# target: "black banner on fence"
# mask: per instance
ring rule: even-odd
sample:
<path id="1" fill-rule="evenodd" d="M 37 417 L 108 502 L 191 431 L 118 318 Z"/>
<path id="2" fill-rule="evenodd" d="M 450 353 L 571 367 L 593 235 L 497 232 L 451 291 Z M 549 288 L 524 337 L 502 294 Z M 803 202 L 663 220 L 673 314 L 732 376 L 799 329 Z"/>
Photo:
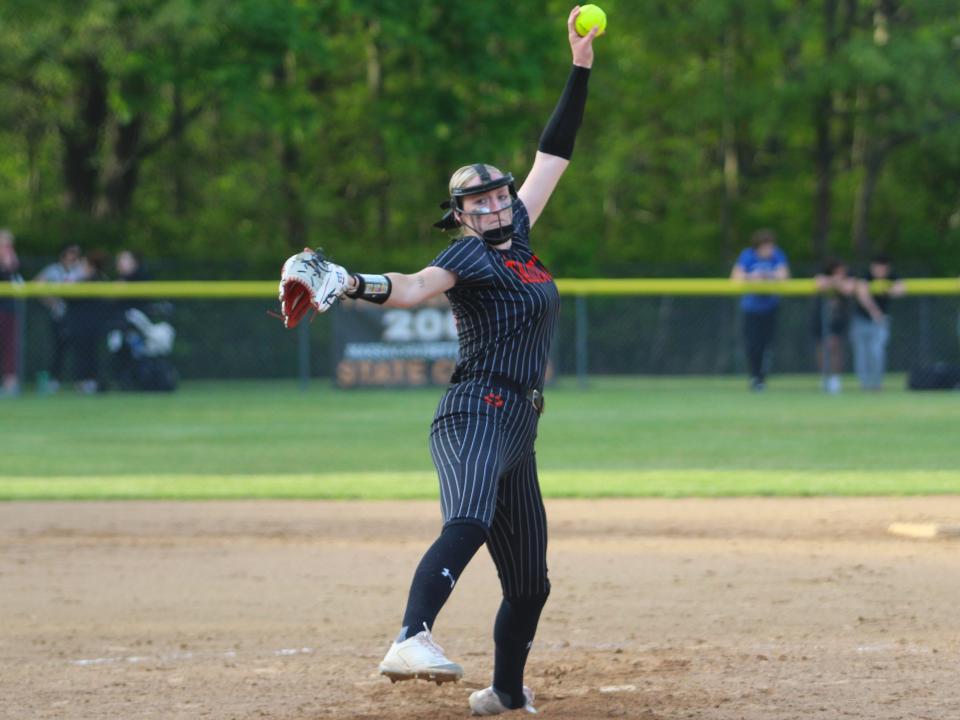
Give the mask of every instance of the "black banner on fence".
<path id="1" fill-rule="evenodd" d="M 443 297 L 435 302 L 407 309 L 377 307 L 368 303 L 345 300 L 334 313 L 334 361 L 336 384 L 341 388 L 364 387 L 409 387 L 446 384 L 450 380 L 457 358 L 458 347 L 456 325 L 449 305 Z"/>

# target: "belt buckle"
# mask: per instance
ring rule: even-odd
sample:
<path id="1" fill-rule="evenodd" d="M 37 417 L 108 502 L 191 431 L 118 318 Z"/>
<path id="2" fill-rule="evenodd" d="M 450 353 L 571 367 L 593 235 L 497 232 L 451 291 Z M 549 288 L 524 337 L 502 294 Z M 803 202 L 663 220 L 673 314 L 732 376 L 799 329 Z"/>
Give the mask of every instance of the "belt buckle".
<path id="1" fill-rule="evenodd" d="M 543 394 L 539 389 L 534 389 L 530 391 L 529 397 L 538 415 L 543 415 L 545 403 Z"/>

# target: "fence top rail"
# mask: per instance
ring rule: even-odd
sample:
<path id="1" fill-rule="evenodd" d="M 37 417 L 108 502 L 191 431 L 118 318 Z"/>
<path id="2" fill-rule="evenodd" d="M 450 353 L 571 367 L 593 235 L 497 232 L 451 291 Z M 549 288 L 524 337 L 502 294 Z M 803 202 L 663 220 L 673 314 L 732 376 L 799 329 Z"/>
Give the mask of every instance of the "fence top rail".
<path id="1" fill-rule="evenodd" d="M 200 299 L 277 298 L 278 281 L 150 281 L 133 283 L 117 282 L 44 283 L 37 282 L 0 283 L 0 297 L 32 298 L 53 296 L 67 298 L 189 298 Z M 724 278 L 625 278 L 621 279 L 560 279 L 556 281 L 561 294 L 577 296 L 681 295 L 690 296 L 734 296 L 746 294 L 774 294 L 788 296 L 811 296 L 818 293 L 812 278 L 764 282 L 739 282 Z M 913 278 L 903 280 L 908 295 L 960 295 L 960 278 Z M 889 281 L 874 281 L 873 288 L 880 290 L 889 285 Z"/>

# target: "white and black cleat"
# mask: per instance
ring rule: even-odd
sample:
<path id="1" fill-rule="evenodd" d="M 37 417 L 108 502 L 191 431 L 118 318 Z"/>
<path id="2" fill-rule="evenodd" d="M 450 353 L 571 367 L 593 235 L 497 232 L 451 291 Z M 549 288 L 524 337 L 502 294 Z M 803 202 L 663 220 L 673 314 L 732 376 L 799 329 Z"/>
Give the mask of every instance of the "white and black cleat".
<path id="1" fill-rule="evenodd" d="M 401 642 L 394 642 L 391 646 L 379 667 L 380 674 L 389 678 L 392 683 L 419 679 L 440 684 L 459 681 L 463 675 L 463 668 L 458 664 L 447 659 L 442 648 L 434 642 L 426 624 L 423 631 Z"/>

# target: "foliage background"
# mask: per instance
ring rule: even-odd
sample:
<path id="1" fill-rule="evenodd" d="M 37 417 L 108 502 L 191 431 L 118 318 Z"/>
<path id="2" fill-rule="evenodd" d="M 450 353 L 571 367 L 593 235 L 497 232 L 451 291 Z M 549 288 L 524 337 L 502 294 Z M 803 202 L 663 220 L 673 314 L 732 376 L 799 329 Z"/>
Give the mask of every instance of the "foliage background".
<path id="1" fill-rule="evenodd" d="M 376 0 L 7 0 L 0 7 L 0 224 L 15 229 L 23 256 L 50 256 L 67 240 L 113 252 L 127 246 L 162 261 L 160 275 L 262 277 L 275 274 L 279 259 L 301 245 L 324 246 L 347 265 L 371 269 L 417 270 L 444 242 L 432 227 L 451 170 L 467 162 L 490 161 L 522 178 L 531 164 L 538 138 L 565 81 L 569 59 L 564 23 L 569 2 L 486 0 L 483 5 Z M 605 0 L 610 32 L 598 40 L 589 106 L 572 165 L 537 230 L 540 253 L 558 276 L 723 274 L 752 229 L 775 227 L 798 272 L 835 253 L 859 262 L 878 248 L 892 253 L 902 267 L 923 275 L 955 274 L 960 266 L 960 20 L 955 4 L 934 0 Z"/>

